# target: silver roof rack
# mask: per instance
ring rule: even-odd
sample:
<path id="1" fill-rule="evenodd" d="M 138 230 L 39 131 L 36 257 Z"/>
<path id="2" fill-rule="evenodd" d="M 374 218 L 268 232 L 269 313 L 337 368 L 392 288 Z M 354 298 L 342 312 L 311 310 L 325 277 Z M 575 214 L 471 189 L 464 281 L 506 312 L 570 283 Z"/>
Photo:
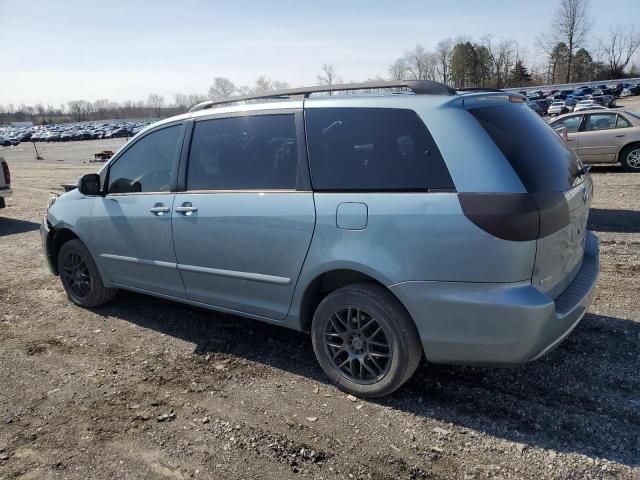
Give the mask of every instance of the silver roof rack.
<path id="1" fill-rule="evenodd" d="M 307 99 L 311 94 L 341 91 L 372 90 L 383 89 L 403 88 L 411 90 L 414 93 L 420 95 L 456 95 L 456 90 L 442 83 L 426 80 L 408 80 L 404 81 L 381 81 L 360 83 L 340 84 L 297 88 L 272 91 L 259 94 L 254 94 L 211 100 L 200 103 L 190 108 L 188 112 L 193 112 L 210 108 L 217 105 L 221 105 L 251 100 L 264 99 L 285 99 L 296 96 L 302 96 Z"/>

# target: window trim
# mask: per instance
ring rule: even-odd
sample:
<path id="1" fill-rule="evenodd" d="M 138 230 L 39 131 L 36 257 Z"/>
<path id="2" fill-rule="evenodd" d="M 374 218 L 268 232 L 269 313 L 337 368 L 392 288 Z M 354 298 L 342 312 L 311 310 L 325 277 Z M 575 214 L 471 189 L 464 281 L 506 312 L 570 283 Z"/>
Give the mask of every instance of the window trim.
<path id="1" fill-rule="evenodd" d="M 179 165 L 179 161 L 184 144 L 183 142 L 186 128 L 184 119 L 166 124 L 159 125 L 148 130 L 144 134 L 132 141 L 126 144 L 108 164 L 104 183 L 101 187 L 101 192 L 102 196 L 117 196 L 140 195 L 150 195 L 171 194 L 176 192 L 176 185 L 175 180 L 177 177 L 177 172 Z M 180 152 L 176 151 L 172 160 L 172 170 L 170 187 L 169 191 L 155 192 L 129 192 L 109 193 L 108 188 L 112 168 L 130 148 L 149 135 L 158 131 L 175 126 L 181 126 L 176 146 L 180 145 Z"/>
<path id="2" fill-rule="evenodd" d="M 311 188 L 304 129 L 303 108 L 282 108 L 280 109 L 259 110 L 225 113 L 213 113 L 209 115 L 189 119 L 180 159 L 179 172 L 177 179 L 177 192 L 190 194 L 239 193 L 291 193 L 310 192 Z M 187 179 L 190 154 L 196 123 L 214 120 L 222 120 L 230 118 L 261 116 L 267 115 L 293 115 L 296 132 L 296 141 L 298 145 L 298 158 L 295 188 L 287 189 L 214 189 L 196 190 L 188 189 Z"/>
<path id="3" fill-rule="evenodd" d="M 404 194 L 413 193 L 417 194 L 440 193 L 457 193 L 457 189 L 449 168 L 435 139 L 421 116 L 415 109 L 406 107 L 368 106 L 353 106 L 348 106 L 317 107 L 309 108 L 303 108 L 305 116 L 304 121 L 306 153 L 311 189 L 315 193 L 364 194 L 390 194 L 399 193 Z M 307 122 L 306 113 L 308 110 L 339 109 L 343 109 L 392 110 L 399 110 L 412 112 L 428 133 L 436 147 L 439 155 L 444 167 L 448 173 L 451 181 L 452 188 L 407 188 L 365 189 L 328 189 L 318 188 L 314 186 L 311 178 L 311 170 L 309 150 L 308 133 L 306 129 Z"/>

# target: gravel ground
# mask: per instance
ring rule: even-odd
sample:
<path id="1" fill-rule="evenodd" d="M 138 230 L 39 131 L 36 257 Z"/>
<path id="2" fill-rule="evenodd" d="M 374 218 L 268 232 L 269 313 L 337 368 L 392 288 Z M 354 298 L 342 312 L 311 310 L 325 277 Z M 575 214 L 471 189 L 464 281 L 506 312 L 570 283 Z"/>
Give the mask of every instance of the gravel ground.
<path id="1" fill-rule="evenodd" d="M 389 399 L 365 401 L 346 396 L 329 383 L 316 364 L 308 336 L 249 320 L 208 312 L 122 291 L 110 305 L 89 312 L 68 302 L 58 279 L 48 273 L 41 250 L 38 228 L 50 190 L 97 167 L 87 162 L 97 150 L 117 147 L 123 140 L 40 145 L 44 162 L 34 162 L 32 145 L 0 149 L 11 165 L 14 193 L 0 217 L 0 478 L 11 478 L 308 478 L 501 479 L 640 479 L 640 174 L 623 173 L 616 167 L 593 168 L 596 191 L 590 224 L 601 240 L 602 271 L 592 308 L 565 342 L 543 359 L 514 370 L 421 365 L 413 379 Z"/>

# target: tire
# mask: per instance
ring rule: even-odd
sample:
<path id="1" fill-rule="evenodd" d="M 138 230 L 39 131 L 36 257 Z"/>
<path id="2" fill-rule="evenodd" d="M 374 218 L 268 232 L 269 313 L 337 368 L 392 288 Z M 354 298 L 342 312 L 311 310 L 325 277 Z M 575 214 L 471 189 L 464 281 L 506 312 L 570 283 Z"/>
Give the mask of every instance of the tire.
<path id="1" fill-rule="evenodd" d="M 117 292 L 117 289 L 108 288 L 104 286 L 98 269 L 90 253 L 86 247 L 80 240 L 74 239 L 63 244 L 58 255 L 58 269 L 63 287 L 68 297 L 73 303 L 86 308 L 92 308 L 106 303 L 113 299 Z"/>
<path id="2" fill-rule="evenodd" d="M 620 155 L 619 159 L 622 166 L 625 171 L 632 172 L 640 172 L 640 144 L 634 144 L 628 146 L 624 148 Z"/>
<path id="3" fill-rule="evenodd" d="M 328 377 L 342 390 L 361 397 L 380 397 L 391 394 L 408 380 L 414 373 L 422 357 L 422 348 L 415 324 L 400 302 L 386 289 L 375 284 L 359 283 L 343 287 L 329 294 L 317 307 L 312 322 L 311 333 L 314 352 L 321 367 Z"/>

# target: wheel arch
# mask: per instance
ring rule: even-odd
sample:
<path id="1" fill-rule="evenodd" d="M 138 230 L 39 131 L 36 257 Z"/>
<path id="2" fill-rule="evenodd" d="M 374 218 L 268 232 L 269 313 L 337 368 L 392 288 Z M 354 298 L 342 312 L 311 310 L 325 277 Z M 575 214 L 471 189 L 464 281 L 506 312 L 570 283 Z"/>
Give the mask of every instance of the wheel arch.
<path id="1" fill-rule="evenodd" d="M 623 153 L 626 152 L 629 148 L 634 147 L 640 147 L 640 140 L 634 140 L 624 145 L 618 152 L 618 162 L 621 162 Z"/>
<path id="2" fill-rule="evenodd" d="M 77 239 L 85 245 L 93 257 L 89 245 L 82 235 L 78 234 L 73 227 L 65 223 L 52 227 L 50 234 L 49 254 L 52 260 L 52 266 L 55 275 L 59 275 L 57 261 L 61 246 L 71 240 Z M 99 264 L 96 262 L 99 270 L 104 280 L 104 276 Z M 95 258 L 93 258 L 93 259 L 95 263 Z"/>
<path id="3" fill-rule="evenodd" d="M 298 312 L 300 331 L 309 332 L 316 308 L 325 297 L 334 291 L 348 285 L 358 283 L 369 283 L 377 285 L 383 288 L 394 297 L 411 318 L 411 316 L 403 303 L 392 290 L 387 287 L 382 279 L 359 270 L 351 268 L 334 268 L 318 274 L 307 284 L 302 295 Z"/>

